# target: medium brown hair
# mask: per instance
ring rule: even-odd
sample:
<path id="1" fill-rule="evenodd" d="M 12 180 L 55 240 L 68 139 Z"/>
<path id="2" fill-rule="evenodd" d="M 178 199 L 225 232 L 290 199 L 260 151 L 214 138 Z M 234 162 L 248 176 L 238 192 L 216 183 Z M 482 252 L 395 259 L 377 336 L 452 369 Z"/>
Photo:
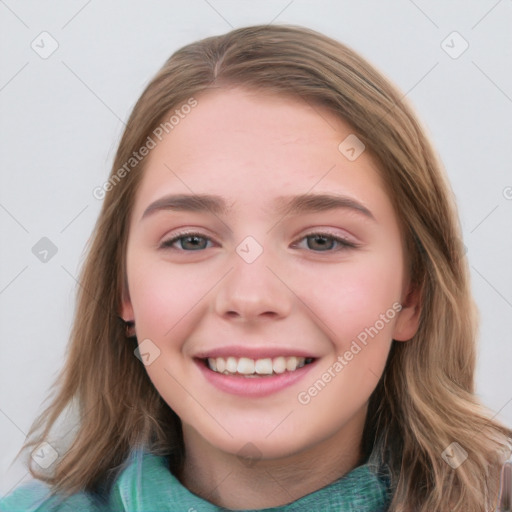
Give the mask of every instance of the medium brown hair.
<path id="1" fill-rule="evenodd" d="M 365 456 L 388 466 L 393 494 L 391 512 L 483 511 L 496 506 L 500 466 L 510 454 L 511 430 L 492 418 L 491 412 L 480 404 L 475 393 L 477 314 L 470 290 L 469 275 L 455 203 L 440 164 L 423 129 L 402 95 L 383 75 L 349 47 L 309 29 L 290 26 L 252 26 L 189 44 L 173 54 L 146 88 L 132 112 L 119 145 L 110 177 L 114 177 L 170 112 L 212 88 L 242 87 L 290 96 L 329 109 L 349 124 L 377 161 L 401 225 L 411 265 L 411 277 L 422 298 L 419 330 L 409 342 L 392 344 L 385 371 L 371 397 L 363 437 Z M 80 276 L 75 318 L 65 366 L 54 385 L 59 387 L 50 404 L 36 420 L 22 451 L 50 439 L 60 417 L 72 405 L 80 416 L 66 449 L 50 474 L 31 468 L 32 475 L 50 484 L 56 490 L 68 495 L 83 489 L 94 490 L 120 467 L 137 445 L 171 457 L 171 469 L 178 469 L 184 460 L 180 420 L 159 395 L 133 350 L 137 345 L 126 339 L 123 325 L 118 316 L 126 278 L 125 263 L 127 232 L 134 199 L 145 165 L 144 160 L 114 184 L 106 194 Z M 442 459 L 442 452 L 454 441 L 466 450 L 468 458 L 455 470 Z"/>

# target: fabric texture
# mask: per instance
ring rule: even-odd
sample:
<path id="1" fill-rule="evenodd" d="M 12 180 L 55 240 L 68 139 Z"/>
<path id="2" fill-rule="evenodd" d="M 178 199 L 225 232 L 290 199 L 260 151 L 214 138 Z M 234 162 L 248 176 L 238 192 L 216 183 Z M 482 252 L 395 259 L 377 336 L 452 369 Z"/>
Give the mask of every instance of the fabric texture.
<path id="1" fill-rule="evenodd" d="M 211 512 L 229 510 L 215 505 L 190 492 L 169 470 L 167 458 L 140 451 L 133 451 L 128 460 L 125 467 L 119 474 L 107 494 L 96 494 L 81 492 L 64 499 L 57 495 L 52 495 L 48 486 L 39 481 L 35 480 L 21 486 L 0 501 L 0 512 L 7 512 Z M 367 463 L 357 467 L 336 481 L 287 505 L 257 510 L 268 512 L 296 512 L 300 511 L 337 512 L 387 512 L 391 499 L 389 488 L 389 480 L 385 474 L 378 474 L 374 466 Z M 257 512 L 254 510 L 244 512 Z"/>

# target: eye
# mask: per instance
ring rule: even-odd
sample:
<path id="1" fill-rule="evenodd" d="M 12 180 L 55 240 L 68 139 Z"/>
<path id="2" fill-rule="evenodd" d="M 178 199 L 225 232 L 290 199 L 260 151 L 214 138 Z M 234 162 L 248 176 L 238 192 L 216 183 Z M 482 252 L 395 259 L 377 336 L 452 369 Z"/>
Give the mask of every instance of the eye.
<path id="1" fill-rule="evenodd" d="M 199 233 L 181 233 L 176 236 L 170 239 L 163 242 L 159 247 L 164 249 L 168 248 L 180 250 L 185 251 L 194 251 L 201 250 L 207 248 L 206 245 L 211 240 Z M 173 246 L 178 242 L 180 243 L 181 247 L 178 248 Z"/>
<path id="2" fill-rule="evenodd" d="M 307 248 L 315 252 L 334 252 L 345 249 L 355 248 L 359 245 L 341 237 L 328 233 L 317 232 L 319 233 L 311 233 L 300 239 L 299 241 L 305 240 Z M 161 243 L 160 248 L 165 249 L 172 249 L 186 252 L 199 251 L 208 248 L 208 244 L 212 240 L 198 232 L 187 232 L 185 233 L 180 233 L 170 239 L 166 240 Z M 294 246 L 299 246 L 297 242 Z M 175 244 L 179 244 L 177 248 Z"/>
<path id="3" fill-rule="evenodd" d="M 335 252 L 341 250 L 352 248 L 357 248 L 357 244 L 346 239 L 329 233 L 317 232 L 319 233 L 311 233 L 299 240 L 306 240 L 307 248 L 312 250 L 315 252 Z M 335 248 L 337 244 L 337 249 Z"/>

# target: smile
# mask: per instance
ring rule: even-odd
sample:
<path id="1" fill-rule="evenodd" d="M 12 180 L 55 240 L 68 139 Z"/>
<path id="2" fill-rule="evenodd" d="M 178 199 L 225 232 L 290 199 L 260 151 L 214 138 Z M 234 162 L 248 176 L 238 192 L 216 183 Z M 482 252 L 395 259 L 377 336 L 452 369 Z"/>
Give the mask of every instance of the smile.
<path id="1" fill-rule="evenodd" d="M 309 358 L 294 356 L 280 356 L 273 358 L 269 358 L 253 359 L 245 357 L 235 358 L 237 357 L 219 357 L 206 359 L 206 365 L 212 371 L 226 375 L 242 375 L 248 377 L 270 376 L 280 374 L 287 372 L 294 372 L 295 370 L 313 362 L 313 358 Z"/>

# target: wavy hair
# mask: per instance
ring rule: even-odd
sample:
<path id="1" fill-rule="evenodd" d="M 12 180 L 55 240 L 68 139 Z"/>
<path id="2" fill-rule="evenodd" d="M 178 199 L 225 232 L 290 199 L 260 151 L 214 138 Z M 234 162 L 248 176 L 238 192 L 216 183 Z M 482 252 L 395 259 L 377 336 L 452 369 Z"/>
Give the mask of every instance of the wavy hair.
<path id="1" fill-rule="evenodd" d="M 131 113 L 116 154 L 99 218 L 87 246 L 87 255 L 80 274 L 75 316 L 65 365 L 55 383 L 56 394 L 35 421 L 20 453 L 50 438 L 59 419 L 70 406 L 76 407 L 78 419 L 65 451 L 49 473 L 30 467 L 31 474 L 65 495 L 84 490 L 95 490 L 115 475 L 134 447 L 145 446 L 154 453 L 169 456 L 173 472 L 182 466 L 184 451 L 180 420 L 156 391 L 140 361 L 134 356 L 135 342 L 126 339 L 124 326 L 118 316 L 126 283 L 125 260 L 128 226 L 135 195 L 145 167 L 144 159 L 125 174 L 119 171 L 146 142 L 148 137 L 173 111 L 193 97 L 214 88 L 242 87 L 299 98 L 312 106 L 325 106 L 350 125 L 377 161 L 402 228 L 410 263 L 411 278 L 421 295 L 421 314 L 418 332 L 408 343 L 393 342 L 384 373 L 371 397 L 363 437 L 364 456 L 388 467 L 393 495 L 389 510 L 395 512 L 465 511 L 478 512 L 496 507 L 500 467 L 510 455 L 512 430 L 495 420 L 474 392 L 478 314 L 470 291 L 470 277 L 454 198 L 441 165 L 419 121 L 399 90 L 361 56 L 341 43 L 309 29 L 289 25 L 269 26 L 245 27 L 187 45 L 174 53 L 147 86 Z M 455 441 L 468 453 L 468 458 L 455 470 L 442 459 L 442 452 Z"/>

